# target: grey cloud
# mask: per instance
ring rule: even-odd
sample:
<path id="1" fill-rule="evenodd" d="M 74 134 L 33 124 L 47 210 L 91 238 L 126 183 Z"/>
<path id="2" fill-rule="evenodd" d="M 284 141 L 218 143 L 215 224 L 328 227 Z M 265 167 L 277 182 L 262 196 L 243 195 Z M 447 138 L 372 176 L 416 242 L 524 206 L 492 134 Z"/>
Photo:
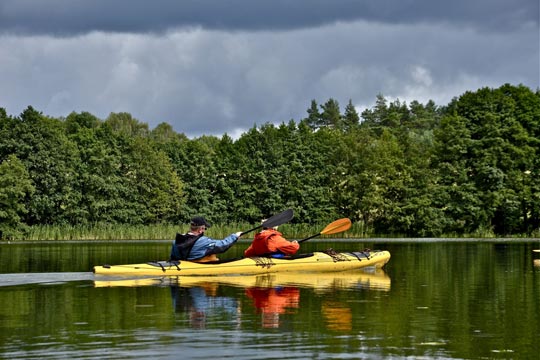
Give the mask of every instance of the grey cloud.
<path id="1" fill-rule="evenodd" d="M 539 4 L 538 0 L 457 0 L 444 2 L 429 0 L 362 1 L 356 0 L 271 0 L 267 1 L 241 0 L 158 0 L 154 1 L 140 0 L 0 0 L 0 31 L 6 33 L 27 34 L 47 34 L 61 36 L 71 36 L 95 31 L 128 33 L 163 32 L 178 28 L 195 27 L 223 30 L 285 30 L 314 27 L 341 22 L 364 21 L 400 24 L 448 22 L 493 31 L 501 31 L 518 28 L 527 24 L 538 25 Z"/>
<path id="2" fill-rule="evenodd" d="M 140 16 L 142 1 L 60 1 L 0 0 L 0 82 L 0 105 L 11 114 L 19 114 L 28 104 L 50 116 L 65 116 L 72 111 L 87 111 L 103 119 L 111 112 L 128 112 L 152 128 L 161 122 L 168 122 L 177 131 L 191 136 L 230 133 L 266 122 L 276 123 L 305 117 L 312 98 L 322 104 L 332 96 L 344 107 L 350 98 L 359 107 L 372 106 L 378 93 L 405 101 L 433 99 L 438 105 L 444 105 L 453 97 L 482 86 L 497 87 L 505 83 L 523 84 L 534 89 L 540 85 L 538 19 L 532 19 L 538 12 L 538 2 L 492 1 L 452 2 L 434 10 L 430 0 L 413 2 L 423 11 L 414 11 L 411 1 L 401 0 L 390 10 L 384 10 L 376 1 L 362 2 L 332 1 L 318 2 L 289 1 L 297 7 L 284 11 L 284 2 L 236 1 L 153 1 L 144 16 Z M 233 12 L 210 4 L 246 4 L 244 10 Z M 283 31 L 220 31 L 215 29 L 259 30 L 277 28 Z M 192 9 L 183 16 L 189 21 L 175 15 L 182 9 Z M 275 4 L 275 9 L 265 5 L 249 8 L 251 4 Z M 536 7 L 536 13 L 526 12 L 527 6 Z M 497 31 L 486 31 L 497 23 Z M 328 4 L 341 4 L 330 10 Z M 347 21 L 367 18 L 371 21 Z M 199 26 L 182 28 L 182 24 Z M 67 36 L 49 36 L 61 33 Z"/>

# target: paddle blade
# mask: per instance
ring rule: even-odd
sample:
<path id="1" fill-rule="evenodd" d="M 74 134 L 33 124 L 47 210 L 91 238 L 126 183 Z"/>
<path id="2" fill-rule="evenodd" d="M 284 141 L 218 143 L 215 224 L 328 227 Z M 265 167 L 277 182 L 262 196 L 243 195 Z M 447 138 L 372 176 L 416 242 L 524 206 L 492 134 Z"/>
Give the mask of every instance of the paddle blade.
<path id="1" fill-rule="evenodd" d="M 351 226 L 351 222 L 350 219 L 346 218 L 342 218 L 333 222 L 328 225 L 319 233 L 298 241 L 298 243 L 301 243 L 308 240 L 318 236 L 321 235 L 329 234 L 333 234 L 341 232 L 348 230 Z"/>
<path id="2" fill-rule="evenodd" d="M 281 225 L 289 221 L 293 218 L 294 214 L 292 209 L 288 209 L 284 211 L 269 218 L 260 225 L 249 230 L 245 231 L 241 233 L 241 236 L 250 232 L 258 229 L 262 227 L 270 228 L 273 227 Z"/>
<path id="3" fill-rule="evenodd" d="M 326 226 L 320 233 L 322 235 L 333 234 L 342 232 L 348 230 L 351 226 L 352 224 L 350 219 L 346 218 L 342 218 L 335 221 Z"/>
<path id="4" fill-rule="evenodd" d="M 271 217 L 270 218 L 263 222 L 261 226 L 264 227 L 269 228 L 281 225 L 289 221 L 293 218 L 294 214 L 292 209 L 288 209 L 284 211 Z"/>

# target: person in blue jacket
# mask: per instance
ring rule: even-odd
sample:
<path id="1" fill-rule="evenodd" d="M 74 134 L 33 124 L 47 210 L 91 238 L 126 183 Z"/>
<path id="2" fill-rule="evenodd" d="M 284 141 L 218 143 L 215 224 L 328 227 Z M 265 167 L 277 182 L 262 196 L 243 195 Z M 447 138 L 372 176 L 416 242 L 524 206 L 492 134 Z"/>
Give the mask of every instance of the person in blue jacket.
<path id="1" fill-rule="evenodd" d="M 176 233 L 176 238 L 172 246 L 170 257 L 171 261 L 186 260 L 197 262 L 206 262 L 219 261 L 216 255 L 224 252 L 230 248 L 238 239 L 243 233 L 239 232 L 231 234 L 222 240 L 214 240 L 204 235 L 206 229 L 211 226 L 204 217 L 198 216 L 191 219 L 190 228 L 189 232 L 185 234 Z"/>

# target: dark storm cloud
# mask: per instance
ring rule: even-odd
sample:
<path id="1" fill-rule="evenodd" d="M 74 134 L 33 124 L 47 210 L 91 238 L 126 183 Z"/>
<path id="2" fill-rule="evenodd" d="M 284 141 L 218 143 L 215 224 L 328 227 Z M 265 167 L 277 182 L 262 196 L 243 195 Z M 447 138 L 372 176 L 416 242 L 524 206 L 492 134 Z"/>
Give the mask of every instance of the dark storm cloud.
<path id="1" fill-rule="evenodd" d="M 199 27 L 221 30 L 287 30 L 325 25 L 337 22 L 347 22 L 360 20 L 395 24 L 428 23 L 452 23 L 475 28 L 496 31 L 518 28 L 527 24 L 539 24 L 539 0 L 461 0 L 445 1 L 423 0 L 376 1 L 372 0 L 275 0 L 269 1 L 247 0 L 163 0 L 152 1 L 138 0 L 0 0 L 0 31 L 5 33 L 26 34 L 44 34 L 64 36 L 77 35 L 94 31 L 115 32 L 160 32 L 183 27 Z"/>
<path id="2" fill-rule="evenodd" d="M 331 98 L 338 99 L 342 109 L 350 99 L 359 111 L 374 104 L 377 93 L 391 99 L 426 101 L 433 100 L 440 106 L 466 91 L 486 87 L 498 87 L 505 83 L 523 84 L 535 90 L 540 84 L 539 0 L 459 0 L 455 1 L 413 0 L 192 0 L 188 1 L 92 0 L 0 0 L 0 106 L 15 116 L 30 105 L 50 116 L 65 117 L 71 112 L 87 111 L 103 119 L 113 112 L 127 112 L 154 128 L 160 122 L 170 123 L 175 130 L 189 136 L 239 134 L 254 125 L 302 119 L 313 98 L 320 104 Z"/>

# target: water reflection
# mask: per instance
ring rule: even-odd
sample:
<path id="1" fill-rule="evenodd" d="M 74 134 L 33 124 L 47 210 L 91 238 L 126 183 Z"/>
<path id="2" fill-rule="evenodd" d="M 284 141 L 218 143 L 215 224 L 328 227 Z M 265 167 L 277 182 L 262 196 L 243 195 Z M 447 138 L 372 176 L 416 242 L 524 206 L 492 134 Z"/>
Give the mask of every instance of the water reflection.
<path id="1" fill-rule="evenodd" d="M 163 277 L 139 277 L 133 278 L 101 276 L 95 276 L 94 287 L 130 287 L 153 286 L 175 286 L 192 287 L 210 283 L 244 288 L 251 287 L 261 287 L 296 286 L 302 288 L 310 288 L 320 292 L 330 289 L 365 289 L 389 291 L 391 286 L 391 278 L 381 269 L 370 269 L 372 270 L 329 273 L 282 273 L 242 276 L 203 276 L 183 277 L 179 276 Z"/>
<path id="2" fill-rule="evenodd" d="M 209 283 L 204 286 L 184 287 L 171 285 L 171 293 L 173 308 L 175 312 L 188 314 L 190 326 L 196 329 L 205 329 L 208 318 L 213 318 L 218 313 L 223 315 L 223 312 L 230 321 L 240 324 L 240 318 L 241 310 L 239 302 L 236 298 L 225 296 L 217 296 L 218 284 Z"/>
<path id="3" fill-rule="evenodd" d="M 298 287 L 294 287 L 280 287 L 270 288 L 258 287 L 246 288 L 245 292 L 248 298 L 252 299 L 254 307 L 261 316 L 261 323 L 263 328 L 278 328 L 280 324 L 280 315 L 284 314 L 292 309 L 296 309 L 299 307 L 300 295 L 300 291 Z"/>
<path id="4" fill-rule="evenodd" d="M 327 300 L 322 303 L 322 314 L 326 324 L 326 327 L 330 330 L 340 332 L 347 332 L 352 330 L 352 312 L 350 306 L 337 301 Z"/>
<path id="5" fill-rule="evenodd" d="M 122 287 L 169 286 L 171 290 L 172 305 L 175 312 L 186 315 L 192 328 L 199 329 L 205 328 L 209 322 L 234 323 L 238 328 L 242 322 L 242 313 L 250 310 L 260 317 L 261 328 L 280 328 L 282 316 L 286 314 L 295 314 L 301 304 L 301 289 L 306 289 L 321 294 L 335 294 L 335 290 L 362 289 L 390 291 L 391 279 L 381 268 L 370 272 L 351 272 L 308 274 L 291 274 L 283 273 L 247 276 L 180 277 L 140 278 L 114 278 L 102 277 L 94 281 L 94 287 Z M 349 331 L 352 327 L 352 313 L 349 306 L 339 301 L 325 300 L 320 307 L 327 329 L 335 331 Z M 231 296 L 231 288 L 244 291 L 233 291 Z"/>
<path id="6" fill-rule="evenodd" d="M 540 268 L 540 258 L 537 258 L 533 259 L 533 266 L 539 268 Z M 533 249 L 533 253 L 540 253 L 540 249 Z"/>
<path id="7" fill-rule="evenodd" d="M 422 240 L 410 242 L 368 243 L 362 240 L 352 243 L 306 243 L 307 250 L 314 251 L 331 247 L 346 251 L 367 247 L 388 250 L 394 255 L 382 273 L 332 274 L 288 274 L 257 277 L 173 278 L 138 279 L 99 277 L 87 272 L 96 263 L 135 263 L 156 258 L 164 251 L 168 252 L 168 244 L 37 244 L 0 245 L 0 324 L 0 358 L 115 358 L 174 358 L 207 359 L 215 356 L 238 359 L 334 359 L 338 358 L 371 359 L 433 359 L 491 359 L 496 358 L 537 359 L 540 352 L 540 267 L 535 265 L 540 258 L 538 239 L 527 241 L 489 241 L 485 240 L 434 242 Z M 278 328 L 264 327 L 263 311 L 246 292 L 254 288 L 279 297 L 281 290 L 290 289 L 298 292 L 298 308 L 292 299 L 279 315 Z M 178 290 L 177 302 L 173 303 L 173 290 Z"/>
<path id="8" fill-rule="evenodd" d="M 50 284 L 48 285 L 63 283 L 71 281 L 93 280 L 93 274 L 89 272 L 84 273 L 82 272 L 75 273 L 71 272 L 66 272 L 64 273 L 32 273 L 10 274 L 0 274 L 0 287 L 7 286 L 13 286 L 29 284 Z"/>

